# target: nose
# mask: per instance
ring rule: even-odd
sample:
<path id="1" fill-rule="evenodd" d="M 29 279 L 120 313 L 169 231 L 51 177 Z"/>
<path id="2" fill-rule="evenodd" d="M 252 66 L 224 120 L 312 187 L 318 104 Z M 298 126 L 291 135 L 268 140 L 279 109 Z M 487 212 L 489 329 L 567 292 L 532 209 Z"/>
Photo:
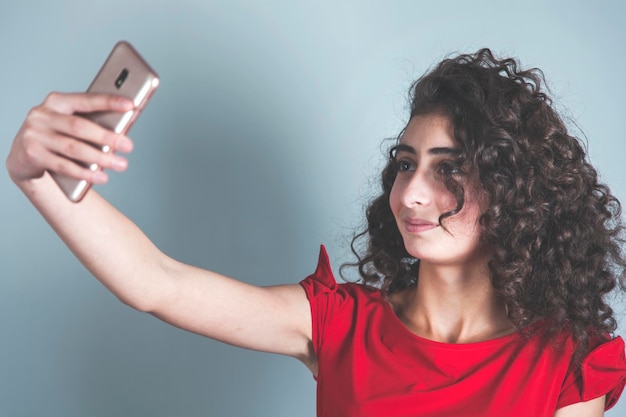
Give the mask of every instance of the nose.
<path id="1" fill-rule="evenodd" d="M 428 177 L 427 173 L 418 170 L 406 177 L 398 176 L 393 184 L 392 193 L 396 193 L 397 197 L 404 206 L 408 207 L 412 207 L 416 205 L 421 206 L 429 205 L 432 201 L 433 195 L 433 186 L 432 182 Z"/>

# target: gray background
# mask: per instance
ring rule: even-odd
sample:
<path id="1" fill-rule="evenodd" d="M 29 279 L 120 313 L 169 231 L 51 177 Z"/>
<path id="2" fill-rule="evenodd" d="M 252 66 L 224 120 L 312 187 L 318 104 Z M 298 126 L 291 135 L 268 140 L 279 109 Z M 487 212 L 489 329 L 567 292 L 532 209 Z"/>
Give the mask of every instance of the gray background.
<path id="1" fill-rule="evenodd" d="M 137 146 L 126 174 L 113 174 L 109 185 L 98 189 L 143 228 L 162 250 L 178 259 L 262 285 L 300 280 L 314 270 L 319 244 L 326 243 L 336 268 L 347 259 L 350 235 L 361 225 L 363 209 L 382 163 L 380 140 L 395 135 L 405 122 L 405 91 L 412 80 L 451 51 L 470 52 L 487 45 L 502 55 L 517 55 L 526 66 L 540 66 L 545 72 L 557 102 L 580 125 L 588 138 L 590 156 L 620 199 L 626 199 L 626 187 L 621 174 L 626 153 L 623 130 L 626 90 L 623 80 L 626 3 L 618 1 L 505 2 L 497 1 L 378 1 L 292 2 L 110 0 L 103 2 L 25 0 L 0 4 L 0 153 L 4 158 L 25 114 L 51 90 L 76 91 L 85 89 L 114 43 L 121 38 L 131 41 L 162 75 L 162 86 L 131 133 Z M 287 358 L 236 349 L 175 329 L 125 306 L 88 275 L 1 171 L 0 176 L 0 416 L 314 416 L 315 382 L 302 365 Z M 608 416 L 626 415 L 625 399 Z"/>

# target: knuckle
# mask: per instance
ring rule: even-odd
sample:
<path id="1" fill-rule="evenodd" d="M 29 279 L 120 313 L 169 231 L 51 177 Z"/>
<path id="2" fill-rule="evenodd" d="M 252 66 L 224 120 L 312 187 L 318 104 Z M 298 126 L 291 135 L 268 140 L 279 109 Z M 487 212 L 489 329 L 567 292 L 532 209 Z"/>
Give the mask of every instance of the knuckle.
<path id="1" fill-rule="evenodd" d="M 81 132 L 83 132 L 86 126 L 85 120 L 83 118 L 76 116 L 70 116 L 69 121 L 69 129 L 71 133 L 76 135 L 80 135 Z"/>
<path id="2" fill-rule="evenodd" d="M 62 94 L 56 91 L 51 91 L 46 97 L 44 101 L 44 104 L 51 105 L 53 105 L 58 102 Z"/>
<path id="3" fill-rule="evenodd" d="M 62 175 L 74 178 L 81 178 L 85 176 L 80 167 L 74 163 L 66 159 L 60 158 L 55 161 L 50 169 L 55 172 Z"/>
<path id="4" fill-rule="evenodd" d="M 28 125 L 31 120 L 36 118 L 40 115 L 41 111 L 40 105 L 35 107 L 31 108 L 27 114 L 24 124 L 25 126 Z"/>
<path id="5" fill-rule="evenodd" d="M 37 106 L 30 109 L 23 123 L 24 129 L 32 129 L 35 124 L 39 122 L 47 116 L 47 112 L 41 106 Z"/>
<path id="6" fill-rule="evenodd" d="M 32 133 L 35 129 L 35 123 L 29 115 L 29 119 L 28 117 L 24 122 L 22 126 L 22 135 L 25 141 L 29 141 L 32 140 L 33 133 Z"/>
<path id="7" fill-rule="evenodd" d="M 38 135 L 32 130 L 25 130 L 23 134 L 22 145 L 23 150 L 25 155 L 30 159 L 34 156 L 39 154 L 42 147 L 38 140 Z"/>
<path id="8" fill-rule="evenodd" d="M 113 132 L 109 131 L 105 131 L 103 134 L 103 144 L 108 146 L 112 149 L 116 149 L 119 140 L 118 135 Z"/>
<path id="9" fill-rule="evenodd" d="M 112 153 L 100 153 L 99 157 L 98 158 L 97 164 L 101 167 L 111 168 L 112 166 L 113 159 L 114 157 Z"/>
<path id="10" fill-rule="evenodd" d="M 28 161 L 34 162 L 38 161 L 39 157 L 39 151 L 38 147 L 34 146 L 30 143 L 26 143 L 24 147 L 24 151 L 23 151 L 25 159 Z"/>
<path id="11" fill-rule="evenodd" d="M 80 144 L 75 140 L 65 139 L 61 145 L 64 154 L 68 156 L 72 156 L 74 157 L 78 156 L 79 152 Z"/>
<path id="12" fill-rule="evenodd" d="M 54 162 L 52 167 L 50 168 L 54 171 L 60 174 L 66 175 L 70 174 L 70 169 L 68 163 L 62 160 L 58 160 Z"/>
<path id="13" fill-rule="evenodd" d="M 111 141 L 109 133 L 105 130 L 99 129 L 95 130 L 93 135 L 94 141 L 98 143 L 101 147 L 106 145 L 110 146 L 112 144 Z"/>
<path id="14" fill-rule="evenodd" d="M 99 145 L 109 147 L 110 151 L 116 150 L 119 140 L 119 135 L 112 131 L 104 128 L 99 128 L 96 135 L 96 139 Z"/>

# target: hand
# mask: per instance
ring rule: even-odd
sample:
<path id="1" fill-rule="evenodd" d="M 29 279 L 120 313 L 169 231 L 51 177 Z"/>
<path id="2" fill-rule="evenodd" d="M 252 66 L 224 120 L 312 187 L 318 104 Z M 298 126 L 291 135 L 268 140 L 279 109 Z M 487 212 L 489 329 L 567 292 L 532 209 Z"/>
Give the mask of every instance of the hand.
<path id="1" fill-rule="evenodd" d="M 83 117 L 74 114 L 77 112 L 84 113 L 99 111 L 110 111 L 125 112 L 133 109 L 133 101 L 117 96 L 84 93 L 76 94 L 50 93 L 41 105 L 31 109 L 14 140 L 12 147 L 6 161 L 6 166 L 10 176 L 15 183 L 41 177 L 47 169 L 77 179 L 83 179 L 96 184 L 106 183 L 108 177 L 104 171 L 93 171 L 73 161 L 77 161 L 87 164 L 97 163 L 100 167 L 122 172 L 127 166 L 127 159 L 114 154 L 115 151 L 130 152 L 133 146 L 132 141 L 124 135 L 117 134 Z M 105 153 L 100 149 L 106 145 L 112 150 Z M 86 141 L 98 146 L 90 146 Z"/>

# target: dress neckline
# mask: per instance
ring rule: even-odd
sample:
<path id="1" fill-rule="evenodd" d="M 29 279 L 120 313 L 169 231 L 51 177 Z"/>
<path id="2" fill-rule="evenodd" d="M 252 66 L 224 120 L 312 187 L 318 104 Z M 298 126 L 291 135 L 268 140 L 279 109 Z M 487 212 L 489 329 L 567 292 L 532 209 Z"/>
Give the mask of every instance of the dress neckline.
<path id="1" fill-rule="evenodd" d="M 393 329 L 396 329 L 403 336 L 408 337 L 418 343 L 440 349 L 455 350 L 471 350 L 491 347 L 505 344 L 518 339 L 523 336 L 520 331 L 515 331 L 511 333 L 493 338 L 479 341 L 463 343 L 453 343 L 436 341 L 417 334 L 410 330 L 397 314 L 393 307 L 384 295 L 381 289 L 377 292 L 386 315 L 389 316 L 389 322 Z M 527 329 L 533 331 L 539 325 L 535 323 L 528 326 Z"/>

